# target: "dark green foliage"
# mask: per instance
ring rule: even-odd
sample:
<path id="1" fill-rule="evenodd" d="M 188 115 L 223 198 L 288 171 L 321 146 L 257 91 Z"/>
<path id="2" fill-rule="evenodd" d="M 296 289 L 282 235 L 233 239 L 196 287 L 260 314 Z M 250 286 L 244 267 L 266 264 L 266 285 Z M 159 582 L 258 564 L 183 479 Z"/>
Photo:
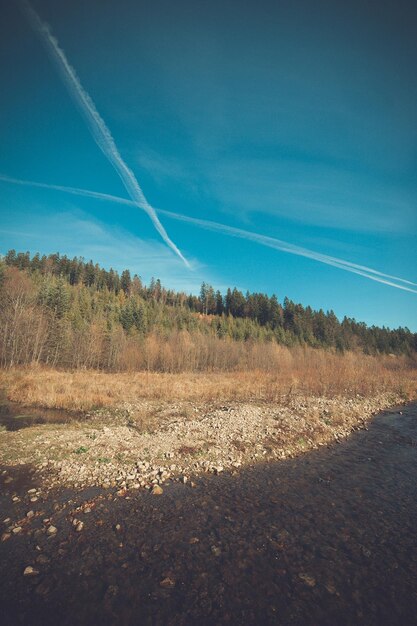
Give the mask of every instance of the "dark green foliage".
<path id="1" fill-rule="evenodd" d="M 121 288 L 127 295 L 130 293 L 131 287 L 131 280 L 130 271 L 127 269 L 122 272 L 121 277 L 120 284 Z"/>
<path id="2" fill-rule="evenodd" d="M 29 273 L 37 290 L 37 304 L 62 324 L 69 323 L 72 328 L 87 332 L 88 325 L 93 323 L 111 332 L 117 327 L 128 335 L 144 336 L 150 332 L 157 332 L 164 336 L 175 330 L 185 330 L 237 341 L 275 341 L 286 346 L 307 345 L 315 347 L 333 348 L 341 352 L 358 348 L 370 354 L 384 353 L 409 354 L 417 350 L 417 336 L 404 327 L 393 330 L 387 328 L 369 327 L 365 324 L 345 317 L 340 323 L 333 311 L 316 311 L 285 298 L 282 306 L 275 296 L 259 293 L 243 293 L 236 288 L 228 289 L 224 296 L 207 283 L 202 284 L 199 297 L 163 288 L 159 279 L 152 279 L 147 288 L 136 274 L 132 279 L 129 270 L 124 270 L 120 276 L 114 269 L 106 270 L 93 263 L 77 257 L 70 259 L 57 253 L 46 256 L 35 255 L 31 258 L 29 252 L 19 253 L 11 249 L 0 264 L 0 289 L 6 266 L 13 267 Z"/>

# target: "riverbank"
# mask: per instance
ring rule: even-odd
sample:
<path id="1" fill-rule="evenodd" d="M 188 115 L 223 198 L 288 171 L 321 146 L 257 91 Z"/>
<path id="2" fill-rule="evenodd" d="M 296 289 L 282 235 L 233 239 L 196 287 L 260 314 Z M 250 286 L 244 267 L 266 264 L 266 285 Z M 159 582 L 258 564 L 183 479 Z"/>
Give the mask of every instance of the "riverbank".
<path id="1" fill-rule="evenodd" d="M 147 488 L 173 481 L 191 481 L 201 474 L 210 473 L 219 474 L 226 470 L 238 472 L 241 468 L 261 462 L 287 459 L 347 437 L 354 431 L 365 427 L 374 414 L 402 401 L 398 395 L 385 393 L 368 398 L 329 398 L 293 395 L 280 402 L 225 402 L 221 403 L 191 402 L 171 402 L 145 400 L 75 415 L 63 412 L 38 409 L 26 410 L 19 405 L 4 405 L 1 420 L 4 424 L 0 436 L 0 457 L 2 465 L 11 466 L 29 465 L 33 468 L 44 490 L 62 486 L 77 488 L 96 486 L 121 490 Z"/>
<path id="2" fill-rule="evenodd" d="M 248 465 L 294 457 L 309 450 L 341 440 L 355 430 L 365 427 L 372 415 L 391 406 L 400 404 L 414 396 L 417 388 L 416 370 L 404 359 L 387 358 L 384 362 L 366 357 L 328 355 L 327 362 L 320 351 L 315 354 L 305 353 L 310 360 L 307 377 L 300 381 L 289 363 L 274 375 L 258 371 L 219 373 L 160 374 L 156 373 L 108 374 L 95 371 L 60 371 L 43 368 L 25 368 L 0 371 L 0 386 L 3 390 L 3 402 L 0 411 L 0 462 L 7 466 L 31 465 L 46 489 L 62 486 L 80 488 L 91 486 L 125 489 L 151 488 L 173 480 L 191 481 L 191 477 L 207 473 L 219 474 L 225 470 L 236 471 Z"/>
<path id="3" fill-rule="evenodd" d="M 39 479 L 30 466 L 16 466 L 0 478 L 4 533 L 9 536 L 0 543 L 0 601 L 5 622 L 24 625 L 75 624 L 165 624 L 171 626 L 187 624 L 298 624 L 388 626 L 413 623 L 417 610 L 415 541 L 417 450 L 417 404 L 374 416 L 367 428 L 354 432 L 347 440 L 283 461 L 272 461 L 241 469 L 238 476 L 226 471 L 217 476 L 202 475 L 193 487 L 188 483 L 168 483 L 159 497 L 140 490 L 99 489 L 39 491 Z"/>

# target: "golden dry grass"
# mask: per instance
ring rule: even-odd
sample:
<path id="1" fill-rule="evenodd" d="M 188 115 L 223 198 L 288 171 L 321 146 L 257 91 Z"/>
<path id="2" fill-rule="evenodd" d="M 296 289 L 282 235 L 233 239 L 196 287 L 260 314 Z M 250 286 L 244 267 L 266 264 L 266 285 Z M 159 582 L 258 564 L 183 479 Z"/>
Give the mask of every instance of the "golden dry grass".
<path id="1" fill-rule="evenodd" d="M 42 367 L 14 368 L 0 371 L 0 385 L 5 391 L 8 399 L 28 405 L 88 412 L 91 408 L 116 406 L 125 401 L 134 402 L 143 399 L 156 399 L 166 401 L 199 401 L 204 402 L 239 401 L 283 401 L 289 394 L 298 393 L 331 397 L 336 396 L 371 395 L 381 392 L 392 392 L 400 395 L 407 400 L 417 396 L 417 375 L 416 362 L 405 357 L 383 356 L 375 357 L 357 353 L 337 354 L 326 351 L 307 348 L 291 349 L 277 346 L 275 369 L 266 372 L 258 369 L 230 372 L 185 372 L 173 374 L 150 372 L 120 373 L 106 373 L 95 370 L 60 371 Z"/>

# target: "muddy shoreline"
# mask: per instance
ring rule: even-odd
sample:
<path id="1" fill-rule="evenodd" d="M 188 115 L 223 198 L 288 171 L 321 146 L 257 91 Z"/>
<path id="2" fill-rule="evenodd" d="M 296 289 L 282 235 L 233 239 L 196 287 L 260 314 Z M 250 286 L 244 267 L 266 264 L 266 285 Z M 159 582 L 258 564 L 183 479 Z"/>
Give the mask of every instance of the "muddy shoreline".
<path id="1" fill-rule="evenodd" d="M 368 429 L 355 432 L 346 441 L 306 453 L 295 459 L 256 464 L 233 475 L 227 471 L 218 476 L 198 476 L 194 485 L 177 483 L 166 484 L 158 497 L 142 490 L 117 495 L 117 489 L 54 490 L 31 503 L 28 490 L 42 487 L 32 467 L 9 468 L 15 473 L 13 483 L 2 484 L 1 499 L 2 519 L 10 518 L 6 528 L 19 522 L 22 530 L 0 543 L 0 599 L 6 624 L 268 624 L 414 624 L 417 611 L 417 554 L 415 546 L 417 455 L 417 403 L 381 413 L 372 419 Z M 28 566 L 38 573 L 23 575 Z M 73 521 L 83 522 L 78 532 Z M 55 533 L 47 533 L 51 525 L 57 529 Z M 19 500 L 11 501 L 17 491 Z"/>

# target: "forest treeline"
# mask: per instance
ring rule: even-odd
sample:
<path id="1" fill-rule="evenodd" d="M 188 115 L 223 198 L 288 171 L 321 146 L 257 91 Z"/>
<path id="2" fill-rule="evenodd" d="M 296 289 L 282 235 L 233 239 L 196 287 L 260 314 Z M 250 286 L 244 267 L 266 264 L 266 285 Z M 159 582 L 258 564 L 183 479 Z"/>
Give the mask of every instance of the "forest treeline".
<path id="1" fill-rule="evenodd" d="M 361 350 L 368 354 L 414 354 L 417 349 L 417 335 L 406 328 L 390 329 L 371 326 L 346 317 L 340 322 L 333 311 L 314 310 L 285 298 L 282 305 L 276 297 L 260 293 L 243 293 L 234 287 L 223 294 L 204 282 L 198 296 L 166 289 L 158 279 L 145 286 L 140 277 L 125 270 L 120 274 L 112 269 L 106 270 L 91 261 L 54 254 L 43 256 L 9 251 L 0 262 L 0 361 L 3 366 L 36 363 L 75 368 L 90 367 L 113 370 L 129 370 L 176 371 L 214 369 L 225 370 L 245 367 L 269 369 L 274 366 L 274 345 L 320 347 L 340 351 Z"/>

